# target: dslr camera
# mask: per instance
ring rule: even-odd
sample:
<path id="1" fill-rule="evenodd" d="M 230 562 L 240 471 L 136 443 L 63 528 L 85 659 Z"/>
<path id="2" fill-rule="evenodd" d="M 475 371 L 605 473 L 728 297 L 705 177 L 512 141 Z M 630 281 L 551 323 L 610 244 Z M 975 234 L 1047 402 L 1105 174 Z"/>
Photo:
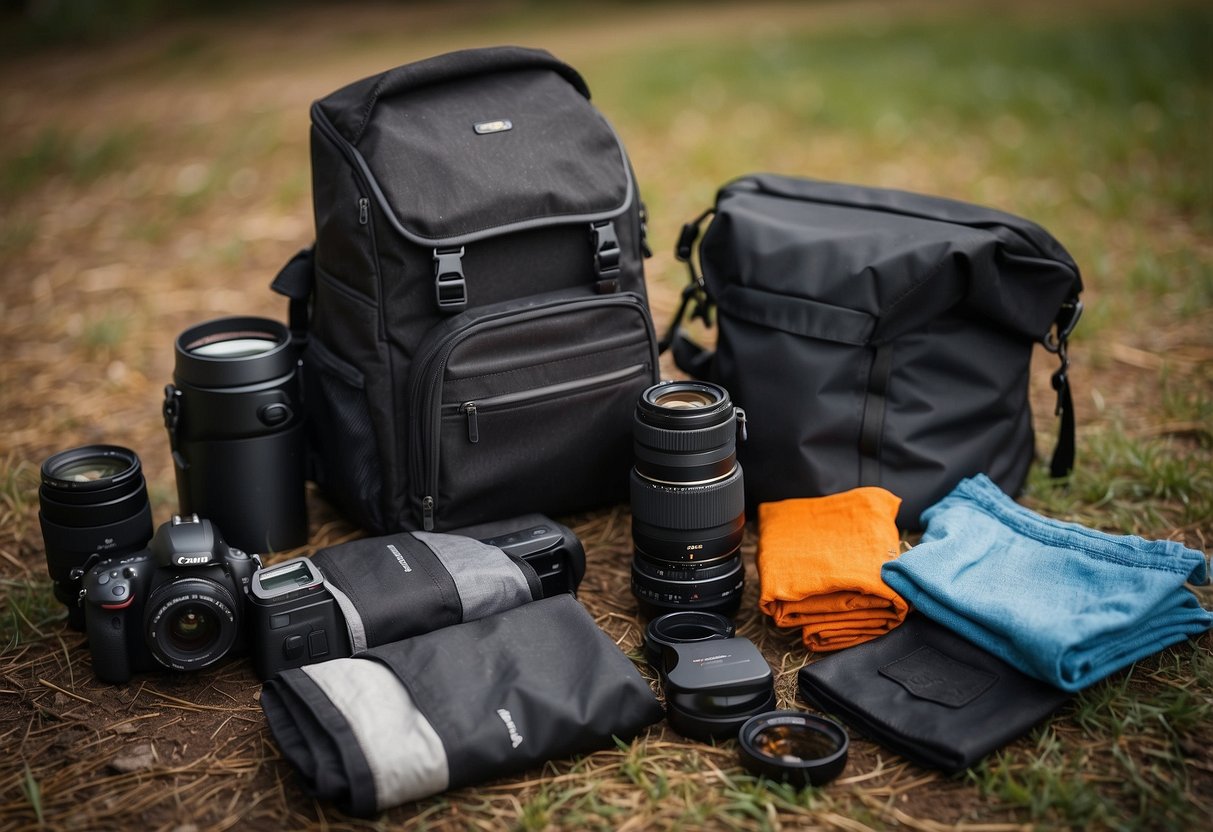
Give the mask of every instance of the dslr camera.
<path id="1" fill-rule="evenodd" d="M 165 668 L 182 671 L 203 669 L 230 654 L 241 652 L 246 644 L 242 634 L 245 601 L 253 574 L 261 566 L 258 558 L 226 544 L 218 529 L 208 520 L 177 515 L 157 529 L 147 549 L 131 555 L 98 561 L 84 576 L 81 599 L 94 671 L 99 680 L 116 683 L 128 682 L 132 673 Z"/>
<path id="2" fill-rule="evenodd" d="M 540 514 L 529 514 L 508 520 L 486 523 L 442 534 L 423 534 L 426 542 L 409 533 L 356 540 L 317 552 L 312 558 L 298 557 L 255 571 L 249 591 L 250 649 L 256 674 L 265 681 L 283 670 L 340 657 L 511 607 L 519 600 L 529 601 L 575 591 L 586 571 L 583 544 L 570 529 Z M 467 582 L 492 581 L 497 588 L 494 605 L 485 606 L 488 596 L 473 588 L 463 604 L 460 600 Z M 518 592 L 511 601 L 506 586 L 513 581 Z M 437 552 L 459 553 L 445 561 Z"/>

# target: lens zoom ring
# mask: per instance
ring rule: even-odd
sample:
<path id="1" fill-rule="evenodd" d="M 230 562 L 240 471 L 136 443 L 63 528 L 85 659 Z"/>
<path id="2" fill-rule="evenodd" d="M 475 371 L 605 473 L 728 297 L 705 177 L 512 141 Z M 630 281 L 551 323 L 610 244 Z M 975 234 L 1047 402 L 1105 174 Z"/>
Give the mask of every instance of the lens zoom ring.
<path id="1" fill-rule="evenodd" d="M 703 486 L 671 486 L 655 483 L 640 476 L 633 467 L 631 474 L 631 504 L 633 515 L 639 520 L 659 527 L 686 530 L 712 528 L 733 520 L 744 512 L 744 491 L 741 466 L 737 465 L 729 476 L 718 481 Z"/>
<path id="2" fill-rule="evenodd" d="M 663 428 L 651 425 L 643 421 L 638 414 L 634 414 L 633 435 L 637 443 L 660 450 L 680 452 L 709 450 L 735 440 L 737 428 L 734 411 L 730 408 L 723 422 L 703 428 L 679 430 Z"/>

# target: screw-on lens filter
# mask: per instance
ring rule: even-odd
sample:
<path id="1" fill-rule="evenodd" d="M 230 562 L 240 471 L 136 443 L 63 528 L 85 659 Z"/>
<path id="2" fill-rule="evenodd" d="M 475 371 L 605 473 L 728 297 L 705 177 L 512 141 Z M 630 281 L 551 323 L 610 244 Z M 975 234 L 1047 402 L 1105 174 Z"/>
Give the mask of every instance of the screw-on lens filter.
<path id="1" fill-rule="evenodd" d="M 843 770 L 846 764 L 849 744 L 848 735 L 842 727 L 829 719 L 797 711 L 783 710 L 758 714 L 745 722 L 738 733 L 739 751 L 742 764 L 751 773 L 790 783 L 800 787 L 808 785 L 821 786 L 835 779 Z"/>

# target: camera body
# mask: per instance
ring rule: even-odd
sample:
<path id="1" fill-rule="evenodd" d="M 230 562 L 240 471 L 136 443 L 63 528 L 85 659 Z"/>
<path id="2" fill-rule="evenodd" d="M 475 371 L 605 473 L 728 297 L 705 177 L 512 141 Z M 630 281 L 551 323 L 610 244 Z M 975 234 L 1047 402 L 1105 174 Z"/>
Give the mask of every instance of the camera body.
<path id="1" fill-rule="evenodd" d="M 355 601 L 327 579 L 319 564 L 306 557 L 297 557 L 257 571 L 253 576 L 249 593 L 249 636 L 254 668 L 259 677 L 267 680 L 279 671 L 352 654 L 348 620 L 360 618 Z M 544 598 L 575 591 L 585 573 L 585 555 L 581 542 L 570 529 L 540 514 L 530 514 L 511 519 L 481 524 L 447 533 L 477 539 L 530 566 L 535 571 Z M 365 598 L 365 587 L 357 600 L 385 609 L 402 608 L 418 603 L 417 597 Z M 396 560 L 404 556 L 389 545 L 383 551 L 396 551 Z M 382 593 L 391 592 L 387 588 L 376 586 Z"/>
<path id="2" fill-rule="evenodd" d="M 133 673 L 159 669 L 194 670 L 209 666 L 226 656 L 242 652 L 246 643 L 242 633 L 246 594 L 260 560 L 226 544 L 218 530 L 207 520 L 177 516 L 159 527 L 146 550 L 125 557 L 106 559 L 95 564 L 84 577 L 81 597 L 94 671 L 99 680 L 117 683 L 128 682 Z"/>

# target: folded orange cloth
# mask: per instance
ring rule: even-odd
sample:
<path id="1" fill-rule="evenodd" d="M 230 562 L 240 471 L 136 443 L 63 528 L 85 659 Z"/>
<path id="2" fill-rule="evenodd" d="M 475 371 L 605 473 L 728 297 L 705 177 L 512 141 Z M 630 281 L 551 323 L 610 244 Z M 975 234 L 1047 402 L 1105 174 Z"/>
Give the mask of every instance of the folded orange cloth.
<path id="1" fill-rule="evenodd" d="M 894 523 L 901 499 L 880 487 L 860 487 L 843 493 L 817 498 L 795 498 L 760 505 L 757 565 L 761 583 L 760 609 L 780 627 L 803 626 L 803 643 L 812 653 L 837 650 L 873 639 L 895 628 L 906 618 L 907 603 L 881 580 L 881 566 L 900 554 L 900 536 Z"/>

